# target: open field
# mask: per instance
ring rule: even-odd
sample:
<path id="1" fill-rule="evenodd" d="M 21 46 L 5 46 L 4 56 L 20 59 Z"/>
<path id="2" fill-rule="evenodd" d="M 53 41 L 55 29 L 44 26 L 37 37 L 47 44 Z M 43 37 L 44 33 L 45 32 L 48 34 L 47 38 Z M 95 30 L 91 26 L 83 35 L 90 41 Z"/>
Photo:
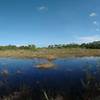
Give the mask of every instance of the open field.
<path id="1" fill-rule="evenodd" d="M 88 49 L 74 48 L 65 48 L 67 49 L 63 48 L 65 49 L 61 48 L 63 49 L 59 49 L 53 48 L 55 49 L 38 49 L 33 51 L 31 50 L 19 50 L 21 49 L 15 50 L 0 50 L 0 57 L 11 57 L 26 58 L 45 58 L 49 60 L 52 60 L 59 57 L 74 57 L 89 56 L 100 56 L 100 49 Z"/>

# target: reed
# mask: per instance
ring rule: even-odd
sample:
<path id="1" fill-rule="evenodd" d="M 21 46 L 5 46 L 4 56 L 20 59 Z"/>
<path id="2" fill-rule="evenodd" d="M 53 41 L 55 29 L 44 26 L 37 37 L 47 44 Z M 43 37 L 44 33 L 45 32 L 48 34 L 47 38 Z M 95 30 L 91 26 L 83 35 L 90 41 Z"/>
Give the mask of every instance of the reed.
<path id="1" fill-rule="evenodd" d="M 21 50 L 0 50 L 0 57 L 10 57 L 25 58 L 45 58 L 50 61 L 55 59 L 59 57 L 75 57 L 90 56 L 100 56 L 100 49 L 88 49 L 74 48 L 65 48 L 59 49 L 55 48 L 53 49 L 38 49 L 34 51 L 35 50 L 31 51 L 33 50 L 23 50 L 25 49 Z"/>

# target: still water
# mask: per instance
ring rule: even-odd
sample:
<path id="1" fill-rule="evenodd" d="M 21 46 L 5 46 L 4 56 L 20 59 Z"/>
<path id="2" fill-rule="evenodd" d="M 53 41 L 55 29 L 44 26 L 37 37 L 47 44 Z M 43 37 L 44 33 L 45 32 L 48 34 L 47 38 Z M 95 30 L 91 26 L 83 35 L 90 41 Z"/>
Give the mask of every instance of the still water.
<path id="1" fill-rule="evenodd" d="M 45 59 L 36 59 L 38 58 L 30 59 L 26 59 L 8 58 L 0 58 L 0 95 L 4 95 L 9 93 L 15 91 L 19 90 L 22 86 L 26 86 L 32 89 L 32 90 L 35 94 L 34 95 L 38 97 L 41 93 L 40 94 L 41 90 L 44 90 L 51 95 L 53 95 L 57 93 L 63 94 L 64 93 L 68 93 L 72 91 L 70 90 L 73 90 L 72 93 L 74 95 L 80 94 L 80 91 L 84 90 L 82 85 L 81 80 L 83 80 L 85 76 L 85 70 L 87 66 L 91 66 L 91 71 L 94 75 L 95 77 L 96 73 L 96 67 L 97 65 L 100 61 L 100 57 L 84 57 L 78 58 L 78 57 L 76 58 L 59 58 L 51 62 L 55 64 L 55 67 L 48 69 L 41 69 L 37 68 L 37 64 L 44 63 L 48 61 Z M 98 79 L 99 81 L 99 76 Z"/>

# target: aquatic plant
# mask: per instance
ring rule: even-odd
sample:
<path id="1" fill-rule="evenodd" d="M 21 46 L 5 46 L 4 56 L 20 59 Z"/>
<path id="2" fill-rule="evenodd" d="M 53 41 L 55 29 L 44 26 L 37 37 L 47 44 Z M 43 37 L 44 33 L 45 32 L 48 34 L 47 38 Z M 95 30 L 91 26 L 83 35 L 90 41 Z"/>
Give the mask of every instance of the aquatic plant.
<path id="1" fill-rule="evenodd" d="M 37 68 L 43 69 L 47 69 L 55 67 L 55 64 L 54 64 L 50 62 L 46 62 L 48 63 L 39 64 L 38 63 Z"/>
<path id="2" fill-rule="evenodd" d="M 45 98 L 47 100 L 49 100 L 49 98 L 46 92 L 47 91 L 42 90 Z"/>
<path id="3" fill-rule="evenodd" d="M 96 100 L 94 98 L 98 96 L 99 94 L 100 96 L 100 89 L 99 91 L 100 87 L 100 83 L 97 82 L 96 77 L 96 75 L 95 77 L 91 70 L 92 68 L 93 67 L 89 64 L 84 68 L 86 68 L 85 71 L 85 79 L 81 79 L 81 82 L 84 89 L 83 96 L 83 100 Z M 97 67 L 97 72 L 98 72 L 100 68 L 98 67 L 100 67 L 98 64 Z"/>
<path id="4" fill-rule="evenodd" d="M 8 78 L 9 73 L 7 69 L 3 69 L 1 72 L 1 75 L 6 78 L 7 76 Z"/>

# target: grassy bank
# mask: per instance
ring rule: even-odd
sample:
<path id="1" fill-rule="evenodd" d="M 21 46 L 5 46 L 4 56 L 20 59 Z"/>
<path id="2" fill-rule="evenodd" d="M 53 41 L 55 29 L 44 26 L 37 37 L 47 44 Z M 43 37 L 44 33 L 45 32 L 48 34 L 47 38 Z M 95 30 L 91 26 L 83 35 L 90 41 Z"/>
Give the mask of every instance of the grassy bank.
<path id="1" fill-rule="evenodd" d="M 60 57 L 74 57 L 89 56 L 100 56 L 100 49 L 88 49 L 74 48 L 59 49 L 53 48 L 55 49 L 38 49 L 34 51 L 30 50 L 0 50 L 0 57 L 11 57 L 26 58 L 35 58 L 33 57 L 40 58 L 48 58 L 46 59 L 50 60 Z"/>

